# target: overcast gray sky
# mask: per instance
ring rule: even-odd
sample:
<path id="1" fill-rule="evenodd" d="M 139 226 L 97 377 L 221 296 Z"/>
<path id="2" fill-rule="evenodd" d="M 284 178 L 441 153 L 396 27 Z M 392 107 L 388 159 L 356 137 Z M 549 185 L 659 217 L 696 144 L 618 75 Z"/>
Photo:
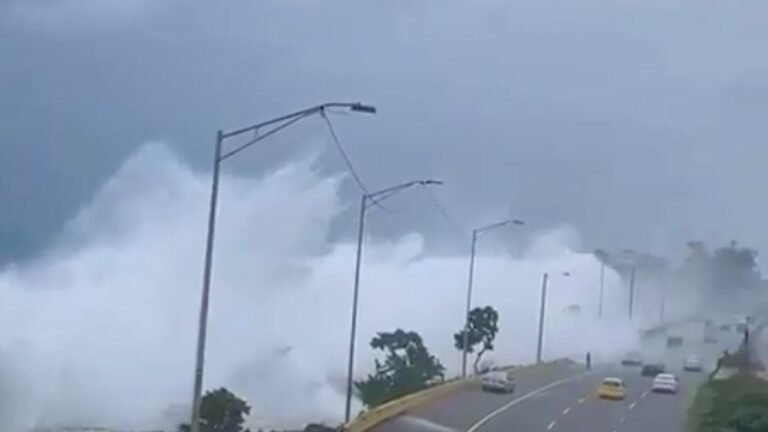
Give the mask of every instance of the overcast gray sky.
<path id="1" fill-rule="evenodd" d="M 768 207 L 763 186 L 768 181 L 766 139 L 768 106 L 767 3 L 763 0 L 720 1 L 708 0 L 337 0 L 219 0 L 0 0 L 0 260 L 36 255 L 131 152 L 149 140 L 165 140 L 194 167 L 208 169 L 214 130 L 242 125 L 327 100 L 360 100 L 376 104 L 380 112 L 375 118 L 339 117 L 333 119 L 351 156 L 368 185 L 373 189 L 415 177 L 439 177 L 447 182 L 438 195 L 459 224 L 472 226 L 509 213 L 527 220 L 532 230 L 568 222 L 583 232 L 587 247 L 634 248 L 676 254 L 684 241 L 693 238 L 720 243 L 734 238 L 768 251 Z M 301 155 L 328 139 L 320 120 L 311 120 L 227 167 L 255 173 Z M 416 229 L 427 231 L 435 244 L 452 236 L 447 224 L 428 221 L 439 217 L 430 205 L 410 196 L 393 205 L 398 211 L 416 215 L 413 223 L 384 223 L 372 228 L 386 234 Z M 329 149 L 319 161 L 330 173 L 343 170 L 339 156 Z M 345 193 L 353 199 L 358 191 L 350 184 Z"/>

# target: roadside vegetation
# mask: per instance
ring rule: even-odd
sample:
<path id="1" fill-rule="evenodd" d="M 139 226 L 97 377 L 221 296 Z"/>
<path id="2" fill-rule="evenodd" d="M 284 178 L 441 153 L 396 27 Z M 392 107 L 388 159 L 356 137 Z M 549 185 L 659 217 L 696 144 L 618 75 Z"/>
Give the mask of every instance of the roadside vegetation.
<path id="1" fill-rule="evenodd" d="M 426 348 L 420 335 L 415 332 L 398 329 L 393 332 L 382 332 L 372 339 L 370 344 L 373 349 L 382 351 L 386 353 L 384 361 L 376 360 L 374 370 L 365 379 L 355 382 L 355 386 L 362 401 L 368 407 L 374 407 L 405 395 L 424 389 L 434 382 L 443 380 L 444 374 L 444 367 L 436 357 Z"/>
<path id="2" fill-rule="evenodd" d="M 739 349 L 732 353 L 725 352 L 718 362 L 717 367 L 710 376 L 708 381 L 699 387 L 689 409 L 686 428 L 686 432 L 768 432 L 768 382 L 758 375 L 764 371 L 764 366 L 750 348 L 746 338 Z M 736 371 L 733 375 L 720 379 L 714 378 L 721 369 Z"/>
<path id="3" fill-rule="evenodd" d="M 465 340 L 466 342 L 466 352 L 471 353 L 478 351 L 473 364 L 475 373 L 480 373 L 479 366 L 482 357 L 486 352 L 494 350 L 494 342 L 498 329 L 498 325 L 499 313 L 491 306 L 473 308 L 469 315 L 467 330 L 463 329 L 454 334 L 454 347 L 462 353 L 465 348 Z"/>
<path id="4" fill-rule="evenodd" d="M 357 394 L 367 408 L 371 408 L 444 381 L 445 369 L 437 357 L 432 355 L 417 332 L 396 329 L 392 332 L 380 332 L 369 342 L 372 349 L 383 352 L 383 358 L 375 359 L 374 370 L 364 378 L 354 383 Z M 205 393 L 201 401 L 200 432 L 250 432 L 245 426 L 245 421 L 251 409 L 247 402 L 225 388 L 220 388 Z M 491 306 L 473 308 L 469 316 L 467 342 L 469 354 L 478 351 L 474 361 L 476 373 L 483 354 L 494 349 L 493 342 L 498 332 L 499 313 Z M 462 350 L 464 346 L 464 328 L 452 335 L 457 349 Z M 309 432 L 326 432 L 334 429 L 320 424 L 309 424 L 305 430 Z M 177 432 L 190 432 L 190 424 L 180 424 Z"/>
<path id="5" fill-rule="evenodd" d="M 384 359 L 375 359 L 374 371 L 361 380 L 355 382 L 355 387 L 360 398 L 366 407 L 371 408 L 406 395 L 426 388 L 436 383 L 443 382 L 445 369 L 439 360 L 431 354 L 418 333 L 398 329 L 393 332 L 382 332 L 372 339 L 370 345 L 374 349 L 385 353 Z M 459 351 L 463 351 L 466 339 L 467 353 L 476 353 L 474 363 L 475 373 L 481 373 L 480 362 L 485 353 L 494 349 L 494 342 L 498 329 L 499 314 L 492 306 L 475 307 L 470 311 L 466 336 L 464 327 L 453 335 L 454 345 Z"/>
<path id="6" fill-rule="evenodd" d="M 688 413 L 687 432 L 768 432 L 768 382 L 748 372 L 739 372 L 729 378 L 712 380 L 708 381 L 699 388 Z"/>
<path id="7" fill-rule="evenodd" d="M 237 396 L 225 388 L 219 388 L 219 389 L 207 392 L 201 399 L 200 422 L 200 432 L 251 432 L 244 427 L 245 420 L 251 409 L 247 402 Z M 190 424 L 181 424 L 178 428 L 178 432 L 190 432 Z"/>

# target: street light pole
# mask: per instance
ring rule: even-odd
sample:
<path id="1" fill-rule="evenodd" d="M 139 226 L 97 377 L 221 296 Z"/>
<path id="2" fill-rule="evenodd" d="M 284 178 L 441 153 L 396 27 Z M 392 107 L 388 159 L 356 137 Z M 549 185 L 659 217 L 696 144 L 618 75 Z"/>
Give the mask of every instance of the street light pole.
<path id="1" fill-rule="evenodd" d="M 632 264 L 630 275 L 629 303 L 628 306 L 629 319 L 633 319 L 633 305 L 634 301 L 635 279 L 636 268 L 635 264 Z"/>
<path id="2" fill-rule="evenodd" d="M 190 432 L 199 432 L 201 399 L 203 380 L 209 303 L 212 274 L 213 254 L 215 234 L 215 226 L 221 162 L 231 157 L 262 140 L 303 119 L 315 114 L 324 114 L 327 108 L 345 108 L 351 111 L 375 114 L 375 107 L 358 103 L 346 103 L 332 102 L 315 106 L 243 128 L 227 132 L 218 131 L 215 146 L 207 231 L 205 255 L 197 338 L 190 428 Z M 255 135 L 252 139 L 223 154 L 222 149 L 225 140 L 241 136 L 246 133 Z M 264 133 L 258 134 L 263 128 L 268 128 Z"/>
<path id="3" fill-rule="evenodd" d="M 537 364 L 542 362 L 543 334 L 545 315 L 546 296 L 547 288 L 548 277 L 548 273 L 543 273 L 542 282 L 540 308 L 538 330 L 537 348 L 536 355 L 536 362 Z"/>
<path id="4" fill-rule="evenodd" d="M 600 277 L 600 285 L 599 298 L 598 313 L 598 317 L 601 318 L 603 314 L 604 287 L 605 265 L 601 260 Z"/>
<path id="5" fill-rule="evenodd" d="M 218 130 L 216 140 L 214 162 L 210 199 L 205 256 L 203 282 L 197 340 L 192 410 L 190 427 L 192 432 L 197 432 L 199 428 L 199 414 L 203 379 L 209 303 L 213 250 L 213 245 L 215 233 L 216 207 L 217 208 L 219 175 L 221 160 L 220 156 L 223 139 L 221 130 Z"/>
<path id="6" fill-rule="evenodd" d="M 542 278 L 542 282 L 540 306 L 538 332 L 537 346 L 536 359 L 536 363 L 541 363 L 542 361 L 543 342 L 545 322 L 546 300 L 549 276 L 547 272 L 545 272 Z M 565 271 L 560 274 L 565 277 L 570 277 L 572 273 Z"/>
<path id="7" fill-rule="evenodd" d="M 419 185 L 422 186 L 441 185 L 442 181 L 432 180 L 417 180 L 407 182 L 369 194 L 363 194 L 360 207 L 358 231 L 356 259 L 353 294 L 347 372 L 346 393 L 345 408 L 345 423 L 349 422 L 351 415 L 351 404 L 353 389 L 353 382 L 356 336 L 358 311 L 359 285 L 361 270 L 361 264 L 364 229 L 365 214 L 369 204 L 374 204 L 382 201 L 399 192 L 404 189 Z"/>
<path id="8" fill-rule="evenodd" d="M 466 377 L 469 337 L 468 335 L 469 331 L 469 317 L 471 306 L 471 302 L 473 283 L 474 266 L 476 249 L 477 236 L 478 232 L 477 230 L 473 230 L 472 235 L 470 258 L 469 273 L 467 293 L 466 297 L 465 318 L 463 337 L 462 364 L 462 377 Z"/>
<path id="9" fill-rule="evenodd" d="M 462 377 L 466 377 L 467 369 L 467 362 L 469 346 L 469 324 L 471 308 L 471 303 L 473 287 L 473 282 L 474 268 L 476 249 L 476 244 L 478 236 L 486 232 L 509 224 L 524 225 L 523 221 L 516 219 L 508 219 L 475 229 L 473 229 L 470 255 L 469 274 L 465 310 L 465 320 L 463 334 L 462 365 Z"/>

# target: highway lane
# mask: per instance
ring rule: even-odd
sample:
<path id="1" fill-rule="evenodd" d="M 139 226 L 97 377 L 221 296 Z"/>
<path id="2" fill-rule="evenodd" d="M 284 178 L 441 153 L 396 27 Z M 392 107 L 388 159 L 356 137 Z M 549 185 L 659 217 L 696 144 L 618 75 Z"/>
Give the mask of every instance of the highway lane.
<path id="1" fill-rule="evenodd" d="M 491 419 L 483 419 L 474 428 L 470 428 L 471 432 L 550 431 L 614 431 L 644 428 L 643 424 L 653 424 L 660 431 L 679 431 L 682 426 L 690 396 L 701 381 L 706 378 L 706 372 L 690 373 L 682 372 L 682 366 L 687 356 L 694 354 L 703 357 L 705 370 L 711 370 L 723 348 L 733 349 L 738 338 L 728 334 L 723 334 L 719 344 L 703 344 L 702 339 L 703 324 L 698 328 L 689 328 L 684 332 L 677 330 L 674 334 L 685 336 L 683 347 L 666 349 L 664 336 L 657 338 L 641 349 L 649 361 L 666 363 L 667 369 L 681 377 L 681 392 L 677 395 L 662 395 L 651 393 L 652 378 L 641 376 L 638 367 L 605 366 L 596 368 L 593 373 L 575 378 L 534 397 L 511 406 Z M 593 396 L 601 380 L 609 375 L 624 379 L 627 387 L 627 398 L 620 402 L 600 400 Z"/>
<path id="2" fill-rule="evenodd" d="M 680 389 L 677 395 L 673 395 L 649 393 L 640 400 L 633 411 L 627 414 L 625 422 L 616 428 L 616 432 L 631 432 L 662 431 L 676 432 L 684 430 L 687 409 L 699 384 L 706 379 L 706 372 L 701 373 L 684 373 L 680 375 Z"/>
<path id="3" fill-rule="evenodd" d="M 714 364 L 717 357 L 725 348 L 732 349 L 738 345 L 738 334 L 718 333 L 719 344 L 702 344 L 703 323 L 696 325 L 687 325 L 645 341 L 640 349 L 647 361 L 661 361 L 681 378 L 681 392 L 677 395 L 661 395 L 650 393 L 652 378 L 640 376 L 640 369 L 635 367 L 622 367 L 617 364 L 599 367 L 587 374 L 582 366 L 533 369 L 517 376 L 518 388 L 514 395 L 500 395 L 485 393 L 478 388 L 467 390 L 432 403 L 378 426 L 372 432 L 486 432 L 577 431 L 637 432 L 649 430 L 645 425 L 653 426 L 655 431 L 679 431 L 683 424 L 689 397 Z M 593 396 L 601 380 L 607 376 L 617 376 L 625 380 L 627 387 L 627 398 L 620 402 L 599 400 Z M 705 373 L 684 373 L 681 368 L 685 358 L 692 354 L 700 355 L 704 361 Z M 666 348 L 666 338 L 669 334 L 684 336 L 684 346 L 670 349 Z"/>
<path id="4" fill-rule="evenodd" d="M 548 385 L 576 376 L 584 372 L 584 366 L 566 362 L 536 366 L 532 368 L 522 368 L 519 372 L 514 372 L 517 388 L 513 394 L 499 394 L 484 392 L 477 386 L 443 398 L 425 406 L 417 408 L 407 414 L 383 423 L 374 428 L 371 432 L 401 432 L 452 431 L 465 431 L 479 419 L 500 407 L 508 403 Z"/>
<path id="5" fill-rule="evenodd" d="M 517 387 L 515 392 L 507 395 L 484 392 L 478 387 L 444 398 L 424 407 L 414 410 L 411 414 L 415 416 L 439 423 L 452 429 L 463 431 L 467 429 L 479 419 L 501 406 L 509 402 L 552 383 L 569 378 L 584 372 L 584 366 L 573 364 L 563 363 L 559 364 L 544 365 L 522 370 L 518 373 L 513 372 Z"/>
<path id="6" fill-rule="evenodd" d="M 705 373 L 675 373 L 681 378 L 681 391 L 676 396 L 651 393 L 652 378 L 640 376 L 639 368 L 602 367 L 589 374 L 575 378 L 536 396 L 509 407 L 495 417 L 469 430 L 475 432 L 553 431 L 582 432 L 644 432 L 648 430 L 678 432 L 682 427 L 689 398 L 698 383 L 705 378 Z M 594 391 L 605 376 L 615 376 L 623 379 L 627 388 L 627 397 L 622 401 L 610 401 L 597 398 Z"/>

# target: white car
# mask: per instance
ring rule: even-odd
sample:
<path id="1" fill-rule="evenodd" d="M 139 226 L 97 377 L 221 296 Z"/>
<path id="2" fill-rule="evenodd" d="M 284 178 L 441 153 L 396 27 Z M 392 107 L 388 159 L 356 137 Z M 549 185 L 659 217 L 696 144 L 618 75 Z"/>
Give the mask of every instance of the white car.
<path id="1" fill-rule="evenodd" d="M 652 386 L 652 391 L 656 393 L 669 393 L 673 394 L 677 393 L 678 387 L 678 381 L 676 377 L 672 374 L 668 373 L 662 373 L 657 375 L 654 379 Z"/>
<path id="2" fill-rule="evenodd" d="M 701 371 L 703 367 L 702 362 L 700 358 L 696 356 L 690 356 L 686 359 L 683 367 L 685 371 L 697 372 Z"/>
<path id="3" fill-rule="evenodd" d="M 505 372 L 499 371 L 492 371 L 486 373 L 481 376 L 481 385 L 483 390 L 491 392 L 512 393 L 515 391 L 515 383 L 514 378 Z"/>

